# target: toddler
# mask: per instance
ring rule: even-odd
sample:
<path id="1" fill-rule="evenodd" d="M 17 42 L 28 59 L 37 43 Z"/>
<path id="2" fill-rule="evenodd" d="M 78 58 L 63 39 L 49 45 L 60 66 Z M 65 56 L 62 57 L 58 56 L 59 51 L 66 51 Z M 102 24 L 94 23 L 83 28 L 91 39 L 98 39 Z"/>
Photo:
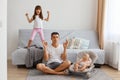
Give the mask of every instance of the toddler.
<path id="1" fill-rule="evenodd" d="M 76 62 L 75 62 L 74 66 L 74 70 L 75 72 L 82 71 L 83 71 L 91 65 L 92 61 L 89 55 L 90 54 L 85 53 L 87 54 L 84 54 L 82 58 Z"/>

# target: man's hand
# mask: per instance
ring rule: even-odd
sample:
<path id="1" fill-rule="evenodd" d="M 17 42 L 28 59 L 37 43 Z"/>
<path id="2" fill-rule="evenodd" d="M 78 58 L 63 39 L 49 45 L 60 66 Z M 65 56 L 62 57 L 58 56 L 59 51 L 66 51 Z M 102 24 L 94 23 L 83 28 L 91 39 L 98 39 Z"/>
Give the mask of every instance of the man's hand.
<path id="1" fill-rule="evenodd" d="M 63 43 L 64 50 L 65 49 L 66 49 L 68 45 L 68 40 L 65 40 L 67 41 Z"/>
<path id="2" fill-rule="evenodd" d="M 49 57 L 49 55 L 47 51 L 48 43 L 44 41 L 42 42 L 44 49 L 43 48 L 44 52 L 44 60 L 47 61 L 48 61 Z"/>
<path id="3" fill-rule="evenodd" d="M 62 55 L 61 53 L 61 58 L 62 60 L 66 60 L 67 54 L 66 55 L 66 51 L 68 44 L 68 40 L 65 40 L 67 41 L 63 43 L 64 50 Z"/>
<path id="4" fill-rule="evenodd" d="M 48 47 L 48 43 L 44 41 L 42 43 L 44 48 L 46 49 Z"/>

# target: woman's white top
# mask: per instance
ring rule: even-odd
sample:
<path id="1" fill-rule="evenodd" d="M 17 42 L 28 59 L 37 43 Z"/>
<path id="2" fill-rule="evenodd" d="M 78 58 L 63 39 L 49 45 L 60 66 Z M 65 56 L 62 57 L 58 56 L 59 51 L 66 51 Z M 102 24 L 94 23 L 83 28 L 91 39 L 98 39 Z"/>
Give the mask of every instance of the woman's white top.
<path id="1" fill-rule="evenodd" d="M 38 15 L 35 16 L 34 24 L 34 28 L 43 28 L 43 21 L 44 20 L 40 19 Z"/>

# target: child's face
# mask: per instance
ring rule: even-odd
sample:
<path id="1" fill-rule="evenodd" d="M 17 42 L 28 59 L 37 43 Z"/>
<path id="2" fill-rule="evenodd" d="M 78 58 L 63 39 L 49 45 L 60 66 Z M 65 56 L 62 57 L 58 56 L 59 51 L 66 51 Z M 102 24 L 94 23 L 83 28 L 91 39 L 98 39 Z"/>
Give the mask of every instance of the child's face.
<path id="1" fill-rule="evenodd" d="M 39 15 L 41 11 L 40 9 L 37 9 L 36 12 L 37 15 Z"/>
<path id="2" fill-rule="evenodd" d="M 86 54 L 82 57 L 86 60 L 90 59 L 89 58 L 89 55 L 87 54 Z"/>

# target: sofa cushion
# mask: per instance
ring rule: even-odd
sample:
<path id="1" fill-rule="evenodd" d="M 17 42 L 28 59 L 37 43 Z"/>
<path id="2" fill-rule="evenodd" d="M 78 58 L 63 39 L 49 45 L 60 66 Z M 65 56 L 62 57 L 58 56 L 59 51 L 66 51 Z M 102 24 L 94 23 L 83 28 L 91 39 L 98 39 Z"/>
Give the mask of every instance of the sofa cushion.
<path id="1" fill-rule="evenodd" d="M 16 50 L 12 52 L 12 64 L 17 65 L 24 65 L 25 63 L 25 58 L 28 52 L 28 50 L 24 48 L 20 48 L 16 49 Z"/>

